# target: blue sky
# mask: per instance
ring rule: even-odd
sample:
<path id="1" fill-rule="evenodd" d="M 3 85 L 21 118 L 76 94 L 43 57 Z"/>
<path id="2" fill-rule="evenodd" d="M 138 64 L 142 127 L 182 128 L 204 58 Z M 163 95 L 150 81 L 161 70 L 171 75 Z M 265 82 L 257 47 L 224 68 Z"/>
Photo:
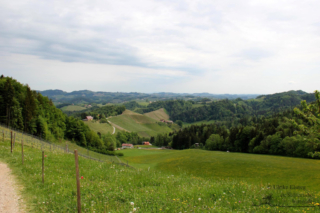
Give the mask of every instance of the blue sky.
<path id="1" fill-rule="evenodd" d="M 301 89 L 310 93 L 319 88 L 320 70 L 320 2 L 314 0 L 298 1 L 292 0 L 244 1 L 228 0 L 218 1 L 150 0 L 120 1 L 98 0 L 72 0 L 66 1 L 15 0 L 15 1 L 0 1 L 0 68 L 1 74 L 13 77 L 37 90 L 58 89 L 69 91 L 87 89 L 95 91 L 149 92 L 183 92 L 194 93 L 198 92 L 243 94 L 264 94 Z"/>

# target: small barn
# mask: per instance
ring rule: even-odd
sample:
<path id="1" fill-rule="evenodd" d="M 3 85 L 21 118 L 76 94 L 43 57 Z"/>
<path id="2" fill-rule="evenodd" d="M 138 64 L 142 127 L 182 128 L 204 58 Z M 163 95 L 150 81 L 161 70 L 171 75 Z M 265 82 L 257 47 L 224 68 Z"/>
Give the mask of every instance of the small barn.
<path id="1" fill-rule="evenodd" d="M 143 145 L 151 145 L 150 142 L 143 142 Z"/>

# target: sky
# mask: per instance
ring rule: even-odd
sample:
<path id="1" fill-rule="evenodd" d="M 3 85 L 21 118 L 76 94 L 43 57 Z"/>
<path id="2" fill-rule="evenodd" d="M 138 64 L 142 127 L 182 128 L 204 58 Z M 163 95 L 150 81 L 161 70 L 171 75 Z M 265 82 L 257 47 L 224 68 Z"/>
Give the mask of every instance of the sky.
<path id="1" fill-rule="evenodd" d="M 320 1 L 316 0 L 214 0 L 126 0 L 120 1 L 100 0 L 56 0 L 52 1 L 34 0 L 16 0 L 12 1 L 0 0 L 0 74 L 12 77 L 36 90 L 59 89 L 66 91 L 84 90 L 116 92 L 142 92 L 146 93 L 161 92 L 190 93 L 207 92 L 217 94 L 268 94 L 292 90 L 302 90 L 310 93 L 319 88 L 320 68 Z"/>

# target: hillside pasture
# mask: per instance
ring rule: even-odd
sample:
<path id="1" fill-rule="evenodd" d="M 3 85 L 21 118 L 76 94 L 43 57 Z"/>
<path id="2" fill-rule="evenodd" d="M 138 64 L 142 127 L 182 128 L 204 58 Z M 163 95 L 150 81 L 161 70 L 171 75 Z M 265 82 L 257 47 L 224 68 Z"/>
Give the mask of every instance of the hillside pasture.
<path id="1" fill-rule="evenodd" d="M 63 111 L 79 111 L 84 110 L 87 108 L 75 105 L 68 105 L 70 106 L 66 106 L 60 109 Z"/>
<path id="2" fill-rule="evenodd" d="M 305 186 L 310 190 L 320 190 L 320 161 L 318 160 L 277 156 L 237 153 L 231 153 L 216 151 L 209 151 L 196 149 L 182 150 L 147 150 L 132 149 L 120 151 L 125 155 L 121 158 L 138 168 L 151 168 L 158 171 L 175 174 L 186 174 L 201 178 L 214 178 L 229 179 L 248 182 L 254 184 L 259 184 L 286 185 Z"/>
<path id="3" fill-rule="evenodd" d="M 159 121 L 162 119 L 167 120 L 169 120 L 169 116 L 166 112 L 164 108 L 159 109 L 148 113 L 143 114 L 146 116 L 156 120 Z"/>
<path id="4" fill-rule="evenodd" d="M 189 212 L 197 213 L 210 212 L 220 212 L 224 213 L 235 212 L 247 212 L 251 213 L 260 212 L 264 213 L 271 212 L 280 212 L 277 205 L 296 206 L 308 206 L 304 207 L 286 208 L 284 212 L 290 212 L 318 210 L 319 192 L 284 190 L 266 190 L 267 186 L 261 185 L 254 185 L 242 181 L 192 177 L 186 174 L 176 175 L 154 171 L 133 169 L 118 165 L 93 161 L 79 157 L 79 163 L 81 192 L 81 212 L 108 212 L 112 213 L 135 212 L 164 212 L 168 213 Z M 77 212 L 77 193 L 75 171 L 74 155 L 69 154 L 46 152 L 45 163 L 45 173 L 44 184 L 41 180 L 41 150 L 25 146 L 25 165 L 21 164 L 20 146 L 17 146 L 11 155 L 8 141 L 0 142 L 0 160 L 9 165 L 20 186 L 23 202 L 26 206 L 26 212 Z M 265 205 L 266 197 L 272 195 L 271 205 Z M 295 200 L 286 196 L 293 193 L 301 198 Z"/>
<path id="5" fill-rule="evenodd" d="M 128 131 L 133 132 L 137 132 L 140 136 L 147 137 L 154 136 L 158 134 L 159 133 L 168 133 L 172 131 L 167 125 L 161 125 L 157 124 L 157 121 L 147 116 L 136 113 L 129 110 L 125 110 L 125 112 L 121 115 L 108 118 L 111 122 L 123 128 Z"/>
<path id="6" fill-rule="evenodd" d="M 249 157 L 254 155 L 235 153 L 223 153 L 198 150 L 149 150 L 129 149 L 124 151 L 126 156 L 121 159 L 137 159 L 136 169 L 113 164 L 109 161 L 99 162 L 79 157 L 79 161 L 81 192 L 82 212 L 164 212 L 168 213 L 189 212 L 199 213 L 206 212 L 248 212 L 252 213 L 259 212 L 265 213 L 270 212 L 315 212 L 319 210 L 320 194 L 318 188 L 303 190 L 279 190 L 269 189 L 270 185 L 266 185 L 261 182 L 255 184 L 238 178 L 231 178 L 227 176 L 218 177 L 219 170 L 229 170 L 233 168 L 232 176 L 243 175 L 253 175 L 266 173 L 272 171 L 292 175 L 284 185 L 294 184 L 302 187 L 302 182 L 293 183 L 293 179 L 302 172 L 311 184 L 319 187 L 319 161 L 271 156 Z M 24 145 L 24 165 L 21 164 L 21 147 L 17 139 L 15 149 L 10 154 L 10 141 L 7 136 L 4 141 L 0 139 L 0 161 L 8 164 L 18 182 L 22 197 L 26 207 L 26 212 L 77 212 L 75 167 L 74 154 L 45 150 L 45 172 L 44 185 L 41 180 L 41 147 Z M 190 170 L 200 169 L 199 174 L 203 174 L 211 170 L 215 170 L 214 175 L 194 175 Z M 143 160 L 147 169 L 140 169 Z M 219 166 L 207 165 L 211 162 Z M 257 164 L 256 173 L 252 170 Z M 128 165 L 133 165 L 131 160 Z M 284 178 L 280 174 L 279 178 Z M 292 206 L 287 208 L 282 206 Z"/>
<path id="7" fill-rule="evenodd" d="M 84 121 L 85 124 L 89 126 L 90 129 L 96 132 L 100 132 L 102 134 L 113 133 L 113 128 L 111 124 L 107 123 L 101 123 L 98 121 Z"/>

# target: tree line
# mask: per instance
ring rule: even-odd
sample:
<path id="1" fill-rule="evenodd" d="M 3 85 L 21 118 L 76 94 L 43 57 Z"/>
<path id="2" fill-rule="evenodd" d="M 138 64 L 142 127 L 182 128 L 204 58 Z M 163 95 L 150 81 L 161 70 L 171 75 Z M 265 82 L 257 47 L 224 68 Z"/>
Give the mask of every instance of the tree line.
<path id="1" fill-rule="evenodd" d="M 65 139 L 72 141 L 79 145 L 98 152 L 110 154 L 119 144 L 119 141 L 116 135 L 107 134 L 103 135 L 93 131 L 79 118 L 68 116 L 54 106 L 53 102 L 47 97 L 42 96 L 39 92 L 31 90 L 28 85 L 24 85 L 12 78 L 2 76 L 0 78 L 0 122 L 10 127 L 24 131 L 30 134 L 38 136 L 45 140 L 58 141 Z M 99 114 L 112 115 L 120 114 L 125 110 L 125 106 L 114 107 L 116 106 L 107 106 L 96 110 L 93 112 Z"/>
<path id="2" fill-rule="evenodd" d="M 311 158 L 320 158 L 320 96 L 318 90 L 315 93 L 315 102 L 309 104 L 305 101 L 302 102 L 301 106 L 294 109 L 288 109 L 270 116 L 247 116 L 242 118 L 240 122 L 235 125 L 229 123 L 231 121 L 220 122 L 218 121 L 212 124 L 193 125 L 169 134 L 160 134 L 151 139 L 157 145 L 169 145 L 175 149 L 201 148 L 209 150 L 214 150 L 249 153 L 266 154 Z"/>

